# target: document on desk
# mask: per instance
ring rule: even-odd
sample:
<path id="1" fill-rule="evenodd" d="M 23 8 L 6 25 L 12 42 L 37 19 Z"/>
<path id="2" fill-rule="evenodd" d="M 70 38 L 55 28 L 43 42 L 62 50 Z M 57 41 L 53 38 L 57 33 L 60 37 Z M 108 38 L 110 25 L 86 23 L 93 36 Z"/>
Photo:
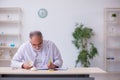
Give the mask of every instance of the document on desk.
<path id="1" fill-rule="evenodd" d="M 55 68 L 58 70 L 67 70 L 69 68 L 65 67 L 61 67 L 63 68 Z"/>
<path id="2" fill-rule="evenodd" d="M 67 70 L 69 68 L 65 67 L 60 67 L 62 68 L 55 68 L 55 70 Z M 50 70 L 47 68 L 39 68 L 36 70 Z"/>

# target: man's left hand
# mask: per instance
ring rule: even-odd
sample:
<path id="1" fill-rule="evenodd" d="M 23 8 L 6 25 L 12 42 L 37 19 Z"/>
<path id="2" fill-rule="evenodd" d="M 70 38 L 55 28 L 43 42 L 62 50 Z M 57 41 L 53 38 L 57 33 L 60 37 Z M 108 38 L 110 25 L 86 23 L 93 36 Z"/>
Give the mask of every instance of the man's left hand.
<path id="1" fill-rule="evenodd" d="M 48 69 L 52 69 L 59 68 L 51 62 L 47 65 L 48 67 Z"/>

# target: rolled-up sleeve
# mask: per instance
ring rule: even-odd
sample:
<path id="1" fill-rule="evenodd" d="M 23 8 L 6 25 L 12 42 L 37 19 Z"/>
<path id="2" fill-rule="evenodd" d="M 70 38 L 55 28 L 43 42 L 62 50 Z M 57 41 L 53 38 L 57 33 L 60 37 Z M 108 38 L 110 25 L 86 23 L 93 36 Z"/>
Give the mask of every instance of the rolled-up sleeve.
<path id="1" fill-rule="evenodd" d="M 62 67 L 63 61 L 60 53 L 58 49 L 54 43 L 52 44 L 53 56 L 53 64 L 59 67 Z"/>
<path id="2" fill-rule="evenodd" d="M 23 47 L 22 45 L 17 51 L 13 57 L 13 59 L 11 61 L 11 65 L 9 66 L 17 68 L 22 68 L 23 61 L 22 63 L 23 55 L 23 50 L 24 52 Z"/>

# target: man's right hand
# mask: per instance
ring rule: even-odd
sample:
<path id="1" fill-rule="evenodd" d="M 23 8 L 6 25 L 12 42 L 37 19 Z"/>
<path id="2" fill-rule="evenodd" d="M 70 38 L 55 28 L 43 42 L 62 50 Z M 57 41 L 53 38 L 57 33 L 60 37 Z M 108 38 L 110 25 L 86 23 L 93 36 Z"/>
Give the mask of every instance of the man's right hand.
<path id="1" fill-rule="evenodd" d="M 28 63 L 24 63 L 22 66 L 23 69 L 29 69 L 33 67 L 34 66 L 30 66 Z"/>

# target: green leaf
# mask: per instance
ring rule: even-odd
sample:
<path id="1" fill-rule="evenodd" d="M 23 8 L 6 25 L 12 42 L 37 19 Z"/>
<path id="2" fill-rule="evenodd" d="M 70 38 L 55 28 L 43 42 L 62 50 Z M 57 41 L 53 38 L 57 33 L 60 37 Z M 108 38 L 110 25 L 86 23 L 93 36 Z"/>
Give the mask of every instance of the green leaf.
<path id="1" fill-rule="evenodd" d="M 90 59 L 94 59 L 92 58 L 95 57 L 98 53 L 97 49 L 92 42 L 91 45 L 89 57 Z"/>

